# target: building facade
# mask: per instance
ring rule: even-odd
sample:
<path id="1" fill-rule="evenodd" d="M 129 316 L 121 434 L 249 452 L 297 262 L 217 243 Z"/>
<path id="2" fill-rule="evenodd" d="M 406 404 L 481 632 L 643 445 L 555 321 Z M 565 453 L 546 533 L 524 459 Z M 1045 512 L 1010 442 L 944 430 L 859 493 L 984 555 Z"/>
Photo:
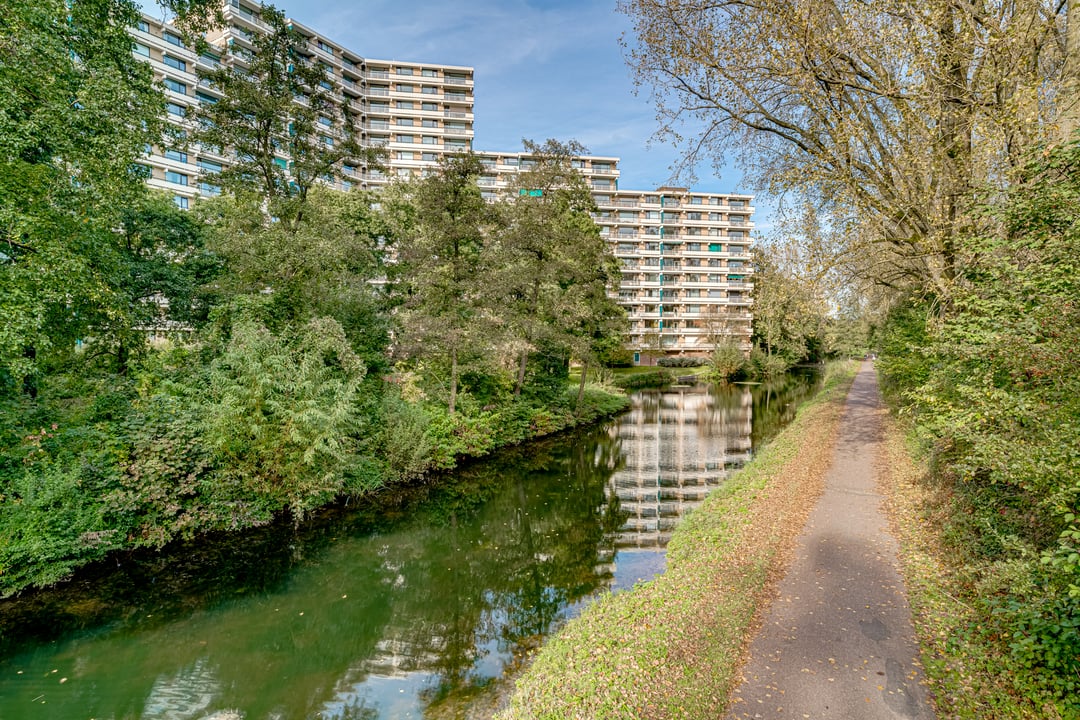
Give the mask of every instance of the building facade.
<path id="1" fill-rule="evenodd" d="M 621 288 L 617 299 L 631 318 L 628 342 L 636 363 L 650 364 L 667 355 L 706 356 L 721 342 L 734 341 L 747 352 L 750 346 L 752 199 L 749 195 L 704 193 L 670 186 L 648 191 L 620 189 L 618 157 L 584 156 L 572 161 L 591 189 L 598 207 L 595 220 L 621 266 Z M 384 167 L 343 166 L 339 189 L 379 189 L 395 179 L 418 176 L 433 169 L 445 156 L 474 150 L 474 71 L 466 66 L 368 58 L 291 19 L 290 25 L 307 38 L 308 61 L 324 69 L 324 88 L 350 111 L 365 146 L 385 149 Z M 200 53 L 187 46 L 177 28 L 146 15 L 132 31 L 133 51 L 150 64 L 166 93 L 168 120 L 190 131 L 195 106 L 218 101 L 217 91 L 198 80 L 197 69 L 211 70 L 228 61 L 242 66 L 257 33 L 265 32 L 258 3 L 225 0 L 223 27 L 206 35 L 210 48 Z M 200 146 L 148 146 L 146 150 L 147 184 L 171 194 L 178 206 L 186 209 L 197 196 L 212 196 L 221 192 L 214 176 L 231 163 L 228 156 Z M 536 161 L 526 152 L 476 152 L 484 169 L 478 181 L 484 198 L 495 202 L 514 176 Z M 326 132 L 331 138 L 336 131 L 331 125 Z"/>

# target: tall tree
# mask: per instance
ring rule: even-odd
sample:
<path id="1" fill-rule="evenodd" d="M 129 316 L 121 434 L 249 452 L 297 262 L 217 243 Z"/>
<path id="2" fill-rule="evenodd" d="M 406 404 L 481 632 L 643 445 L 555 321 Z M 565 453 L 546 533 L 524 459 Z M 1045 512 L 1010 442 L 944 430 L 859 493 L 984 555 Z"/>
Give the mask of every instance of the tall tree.
<path id="1" fill-rule="evenodd" d="M 504 295 L 519 349 L 515 393 L 519 396 L 525 384 L 530 355 L 547 349 L 561 351 L 567 360 L 571 351 L 586 359 L 592 354 L 592 339 L 611 330 L 611 322 L 621 315 L 608 295 L 609 289 L 616 292 L 619 275 L 614 260 L 590 215 L 596 208 L 583 177 L 572 165 L 573 156 L 587 154 L 587 149 L 575 142 L 562 143 L 550 139 L 543 144 L 525 141 L 531 167 L 516 176 L 508 189 L 509 196 L 500 208 L 506 220 L 497 247 L 499 278 L 496 291 Z"/>
<path id="2" fill-rule="evenodd" d="M 702 1 L 626 0 L 619 5 L 633 20 L 636 34 L 628 55 L 640 84 L 654 87 L 663 132 L 673 137 L 691 136 L 685 162 L 688 167 L 709 156 L 719 161 L 726 149 L 740 154 L 759 187 L 773 191 L 806 192 L 864 223 L 887 249 L 891 274 L 903 273 L 909 283 L 946 295 L 969 261 L 954 241 L 971 222 L 975 190 L 987 183 L 1004 183 L 1017 174 L 1024 151 L 1049 135 L 1054 114 L 1044 91 L 1059 80 L 1062 61 L 1060 39 L 1063 4 L 1058 0 L 981 0 L 959 3 L 948 0 L 889 0 L 864 4 L 825 0 Z"/>
<path id="3" fill-rule="evenodd" d="M 394 222 L 397 257 L 393 275 L 398 293 L 403 302 L 400 314 L 402 329 L 401 346 L 407 354 L 441 356 L 449 367 L 447 407 L 451 414 L 456 412 L 462 356 L 470 351 L 483 351 L 492 326 L 490 288 L 486 282 L 489 267 L 488 246 L 495 224 L 495 213 L 483 200 L 477 183 L 482 167 L 476 156 L 469 154 L 446 158 L 431 175 L 395 189 L 385 204 Z"/>
<path id="4" fill-rule="evenodd" d="M 0 317 L 0 370 L 26 378 L 30 390 L 41 360 L 52 347 L 66 348 L 95 331 L 89 324 L 99 311 L 121 313 L 125 302 L 110 276 L 122 242 L 115 231 L 121 210 L 132 205 L 146 190 L 135 163 L 147 143 L 157 140 L 163 126 L 164 97 L 153 87 L 150 66 L 134 58 L 128 29 L 139 17 L 136 5 L 128 0 L 13 0 L 0 6 Z"/>
<path id="5" fill-rule="evenodd" d="M 359 112 L 352 109 L 347 99 L 336 95 L 324 68 L 313 58 L 306 37 L 288 23 L 283 13 L 269 4 L 261 9 L 260 16 L 268 31 L 251 36 L 253 52 L 236 44 L 227 48 L 222 66 L 210 71 L 200 70 L 200 81 L 208 83 L 223 96 L 218 102 L 205 104 L 196 112 L 197 129 L 192 138 L 205 146 L 220 148 L 235 157 L 235 162 L 216 176 L 222 185 L 241 196 L 253 194 L 262 201 L 265 214 L 291 232 L 304 219 L 304 204 L 311 189 L 320 182 L 337 180 L 365 162 L 374 161 L 378 155 L 362 144 L 358 130 Z"/>

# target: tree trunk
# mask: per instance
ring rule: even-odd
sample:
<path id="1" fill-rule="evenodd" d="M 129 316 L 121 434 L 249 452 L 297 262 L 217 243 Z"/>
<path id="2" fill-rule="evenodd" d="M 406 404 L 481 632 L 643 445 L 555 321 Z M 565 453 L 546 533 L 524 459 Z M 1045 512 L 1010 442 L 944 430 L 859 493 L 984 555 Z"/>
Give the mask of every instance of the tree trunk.
<path id="1" fill-rule="evenodd" d="M 515 387 L 514 394 L 515 398 L 520 396 L 526 376 L 527 366 L 529 352 L 527 348 L 522 353 L 520 358 L 518 372 Z"/>
<path id="2" fill-rule="evenodd" d="M 22 392 L 32 399 L 36 399 L 38 395 L 38 389 L 37 380 L 33 372 L 31 372 L 23 376 L 22 383 Z M 24 349 L 23 356 L 24 358 L 32 361 L 36 360 L 36 348 L 33 346 L 28 346 Z"/>
<path id="3" fill-rule="evenodd" d="M 455 345 L 451 351 L 451 372 L 449 396 L 448 410 L 450 415 L 454 415 L 456 410 L 457 383 L 458 381 L 458 353 Z"/>
<path id="4" fill-rule="evenodd" d="M 587 358 L 585 358 L 582 365 L 577 397 L 575 414 L 579 414 L 581 410 L 582 406 L 586 382 L 587 372 L 589 368 L 589 363 Z"/>

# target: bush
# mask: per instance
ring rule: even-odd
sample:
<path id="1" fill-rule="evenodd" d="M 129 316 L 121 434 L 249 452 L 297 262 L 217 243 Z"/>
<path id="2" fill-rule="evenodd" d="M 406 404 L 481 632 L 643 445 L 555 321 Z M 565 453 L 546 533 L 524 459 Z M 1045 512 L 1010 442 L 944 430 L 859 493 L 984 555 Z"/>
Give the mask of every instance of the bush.
<path id="1" fill-rule="evenodd" d="M 657 360 L 658 367 L 670 367 L 681 368 L 700 367 L 708 364 L 708 359 L 704 358 L 674 356 L 676 357 L 664 357 Z"/>
<path id="2" fill-rule="evenodd" d="M 720 381 L 727 381 L 742 372 L 746 364 L 746 359 L 744 353 L 737 343 L 729 341 L 718 344 L 710 359 L 711 368 L 709 374 L 712 379 Z"/>

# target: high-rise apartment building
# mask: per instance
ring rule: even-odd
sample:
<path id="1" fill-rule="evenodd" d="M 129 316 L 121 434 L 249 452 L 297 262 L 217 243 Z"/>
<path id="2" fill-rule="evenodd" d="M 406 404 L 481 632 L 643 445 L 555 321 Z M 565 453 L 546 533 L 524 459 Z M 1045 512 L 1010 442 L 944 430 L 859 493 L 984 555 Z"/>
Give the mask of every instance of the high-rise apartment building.
<path id="1" fill-rule="evenodd" d="M 618 302 L 627 309 L 631 325 L 628 340 L 636 363 L 649 363 L 665 355 L 707 355 L 720 342 L 731 338 L 747 351 L 750 343 L 750 247 L 752 236 L 750 195 L 703 193 L 684 188 L 665 187 L 648 191 L 620 189 L 618 157 L 584 156 L 572 160 L 592 190 L 599 210 L 595 218 L 623 270 Z M 446 155 L 474 150 L 474 75 L 472 67 L 396 60 L 376 60 L 365 57 L 292 19 L 289 24 L 307 38 L 308 61 L 324 69 L 324 86 L 357 117 L 362 143 L 386 150 L 382 168 L 345 165 L 340 189 L 377 189 L 397 178 L 414 177 L 432 169 Z M 148 61 L 165 89 L 168 118 L 181 128 L 191 129 L 194 106 L 218 101 L 217 91 L 198 80 L 197 69 L 211 70 L 228 61 L 243 67 L 254 37 L 265 30 L 258 3 L 225 0 L 222 27 L 205 35 L 210 48 L 200 53 L 187 46 L 177 28 L 145 15 L 132 32 L 134 52 Z M 145 159 L 151 186 L 171 193 L 178 206 L 186 208 L 196 196 L 213 196 L 220 192 L 214 176 L 230 164 L 229 151 L 191 145 L 148 147 Z M 514 176 L 536 161 L 526 152 L 477 152 L 484 169 L 478 183 L 485 199 L 495 202 Z M 337 131 L 331 126 L 326 130 L 329 138 Z"/>
<path id="2" fill-rule="evenodd" d="M 627 309 L 631 323 L 629 344 L 635 353 L 635 363 L 665 355 L 707 356 L 719 343 L 733 341 L 747 353 L 750 348 L 751 299 L 750 294 L 752 268 L 750 254 L 753 209 L 750 196 L 699 192 L 679 187 L 662 187 L 654 191 L 615 190 L 610 193 L 593 193 L 599 210 L 596 220 L 619 261 L 622 274 L 618 301 Z"/>

